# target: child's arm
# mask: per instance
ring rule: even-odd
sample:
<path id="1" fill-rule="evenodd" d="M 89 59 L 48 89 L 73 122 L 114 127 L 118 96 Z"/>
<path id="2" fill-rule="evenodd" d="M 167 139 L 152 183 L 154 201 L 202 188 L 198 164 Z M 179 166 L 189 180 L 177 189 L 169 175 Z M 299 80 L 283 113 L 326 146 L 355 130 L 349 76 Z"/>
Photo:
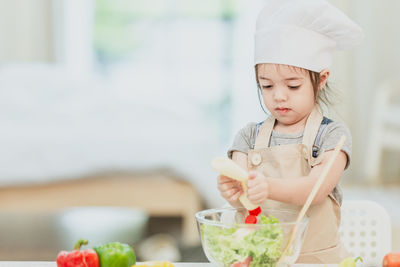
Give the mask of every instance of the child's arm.
<path id="1" fill-rule="evenodd" d="M 256 176 L 248 181 L 248 197 L 254 204 L 258 204 L 262 201 L 259 196 L 263 193 L 260 185 L 267 184 L 268 192 L 263 196 L 267 195 L 269 199 L 297 205 L 303 205 L 326 164 L 333 153 L 333 149 L 325 152 L 322 162 L 311 169 L 311 171 L 308 176 L 300 177 L 289 177 L 282 179 L 280 178 L 266 177 L 261 173 L 257 172 Z M 339 181 L 347 162 L 347 155 L 342 151 L 340 151 L 323 183 L 313 201 L 312 204 L 319 204 L 330 194 Z"/>
<path id="2" fill-rule="evenodd" d="M 245 170 L 247 171 L 248 169 L 248 158 L 247 154 L 242 152 L 236 151 L 234 151 L 232 155 L 232 160 L 240 166 Z"/>

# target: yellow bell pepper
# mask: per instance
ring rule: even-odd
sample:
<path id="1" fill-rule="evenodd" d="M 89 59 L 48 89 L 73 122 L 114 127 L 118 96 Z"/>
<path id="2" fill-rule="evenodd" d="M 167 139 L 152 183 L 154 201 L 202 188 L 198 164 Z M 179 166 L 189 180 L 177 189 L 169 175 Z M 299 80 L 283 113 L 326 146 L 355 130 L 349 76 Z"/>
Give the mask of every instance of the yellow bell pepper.
<path id="1" fill-rule="evenodd" d="M 358 257 L 354 259 L 350 257 L 348 257 L 341 261 L 338 267 L 355 267 L 356 265 L 356 263 L 359 259 L 362 263 L 362 258 L 360 257 Z"/>

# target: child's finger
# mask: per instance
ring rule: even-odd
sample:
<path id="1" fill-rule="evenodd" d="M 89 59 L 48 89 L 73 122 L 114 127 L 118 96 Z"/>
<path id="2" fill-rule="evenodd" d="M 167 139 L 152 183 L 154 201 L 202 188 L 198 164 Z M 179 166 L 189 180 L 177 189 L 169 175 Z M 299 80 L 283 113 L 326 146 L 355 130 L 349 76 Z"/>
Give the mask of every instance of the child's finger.
<path id="1" fill-rule="evenodd" d="M 257 187 L 251 186 L 253 187 L 249 186 L 248 185 L 248 189 L 247 191 L 248 195 L 254 195 L 259 193 L 259 191 Z"/>
<path id="2" fill-rule="evenodd" d="M 221 191 L 227 191 L 232 189 L 236 189 L 237 191 L 237 186 L 235 184 L 225 183 L 223 184 L 218 185 L 218 187 L 220 190 Z"/>
<path id="3" fill-rule="evenodd" d="M 249 174 L 249 178 L 247 182 L 247 186 L 249 189 L 256 186 L 258 182 L 255 178 L 257 177 L 257 172 L 255 171 L 250 171 Z"/>
<path id="4" fill-rule="evenodd" d="M 233 195 L 231 197 L 232 202 L 233 201 L 237 201 L 241 195 L 242 193 L 243 192 L 239 191 L 237 192 Z"/>
<path id="5" fill-rule="evenodd" d="M 226 176 L 220 175 L 218 178 L 218 182 L 221 183 L 230 183 L 232 182 L 236 180 L 230 178 Z"/>
<path id="6" fill-rule="evenodd" d="M 255 187 L 257 188 L 252 188 L 249 190 L 248 191 L 249 200 L 252 197 L 256 196 L 256 197 L 260 195 L 267 195 L 267 192 L 261 190 L 260 187 Z"/>
<path id="7" fill-rule="evenodd" d="M 252 179 L 250 180 L 248 180 L 247 185 L 249 189 L 257 187 L 257 186 L 259 183 L 259 181 Z"/>
<path id="8" fill-rule="evenodd" d="M 249 180 L 251 180 L 257 177 L 257 172 L 255 171 L 250 171 L 249 174 Z"/>
<path id="9" fill-rule="evenodd" d="M 249 200 L 254 199 L 255 199 L 259 198 L 264 197 L 265 193 L 263 192 L 257 192 L 253 193 L 249 193 L 248 196 Z"/>
<path id="10" fill-rule="evenodd" d="M 253 195 L 248 195 L 248 197 L 249 201 L 250 201 L 254 204 L 258 204 L 262 203 L 265 199 L 265 194 L 261 193 Z"/>
<path id="11" fill-rule="evenodd" d="M 226 199 L 230 199 L 239 191 L 236 189 L 229 189 L 231 190 L 223 191 L 221 195 Z"/>

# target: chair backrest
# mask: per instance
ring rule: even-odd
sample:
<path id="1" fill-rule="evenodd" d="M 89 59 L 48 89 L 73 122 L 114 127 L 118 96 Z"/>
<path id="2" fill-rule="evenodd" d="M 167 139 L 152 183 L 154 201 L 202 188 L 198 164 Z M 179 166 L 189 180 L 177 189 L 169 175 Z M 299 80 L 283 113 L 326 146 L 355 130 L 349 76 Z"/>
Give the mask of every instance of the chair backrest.
<path id="1" fill-rule="evenodd" d="M 343 202 L 341 210 L 342 217 L 339 232 L 342 242 L 353 257 L 362 257 L 364 264 L 369 265 L 380 266 L 383 258 L 385 254 L 391 251 L 391 225 L 390 218 L 387 212 L 382 206 L 375 202 L 366 200 L 349 200 Z"/>

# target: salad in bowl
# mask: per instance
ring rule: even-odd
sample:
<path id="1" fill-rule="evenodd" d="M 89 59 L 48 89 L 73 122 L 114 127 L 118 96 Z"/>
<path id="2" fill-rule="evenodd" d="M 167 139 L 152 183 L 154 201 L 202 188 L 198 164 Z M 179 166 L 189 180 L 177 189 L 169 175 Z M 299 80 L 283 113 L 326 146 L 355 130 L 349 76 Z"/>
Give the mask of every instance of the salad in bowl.
<path id="1" fill-rule="evenodd" d="M 299 255 L 302 243 L 304 238 L 308 223 L 308 217 L 306 217 L 300 222 L 294 237 L 294 241 L 290 243 L 290 247 L 285 250 L 294 227 L 298 213 L 296 211 L 264 209 L 258 216 L 256 224 L 245 224 L 245 220 L 247 213 L 246 208 L 220 208 L 200 211 L 195 215 L 204 252 L 210 262 L 222 267 L 264 267 L 287 266 L 294 263 Z"/>

